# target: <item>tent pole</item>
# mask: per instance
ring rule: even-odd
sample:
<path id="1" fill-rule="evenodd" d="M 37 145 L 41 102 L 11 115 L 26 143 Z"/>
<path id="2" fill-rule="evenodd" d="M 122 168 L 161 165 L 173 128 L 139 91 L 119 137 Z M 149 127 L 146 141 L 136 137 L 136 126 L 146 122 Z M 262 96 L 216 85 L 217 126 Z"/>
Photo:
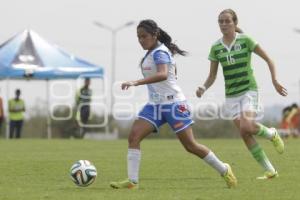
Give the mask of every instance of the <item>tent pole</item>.
<path id="1" fill-rule="evenodd" d="M 109 111 L 106 112 L 108 113 L 103 113 L 108 116 L 105 116 L 104 117 L 104 121 L 106 117 L 107 117 L 107 121 L 108 120 L 105 126 L 105 133 L 106 137 L 108 135 L 110 131 L 110 126 L 109 128 L 110 122 L 109 115 Z M 107 94 L 106 92 L 108 91 L 106 87 L 105 81 L 103 77 L 102 82 L 103 80 L 103 91 L 101 91 L 105 94 Z M 104 102 L 105 105 L 107 105 L 107 95 L 105 95 Z"/>
<path id="2" fill-rule="evenodd" d="M 50 107 L 50 102 L 49 87 L 49 79 L 47 79 L 46 82 L 46 91 L 47 107 L 47 138 L 50 139 L 52 138 L 51 121 L 51 116 L 50 109 L 49 105 Z"/>
<path id="3" fill-rule="evenodd" d="M 10 124 L 9 115 L 9 97 L 10 85 L 10 81 L 9 83 L 10 79 L 8 77 L 6 80 L 6 99 L 5 99 L 7 103 L 8 106 L 6 107 L 8 108 L 7 112 L 6 123 L 6 139 L 9 139 L 9 122 Z"/>

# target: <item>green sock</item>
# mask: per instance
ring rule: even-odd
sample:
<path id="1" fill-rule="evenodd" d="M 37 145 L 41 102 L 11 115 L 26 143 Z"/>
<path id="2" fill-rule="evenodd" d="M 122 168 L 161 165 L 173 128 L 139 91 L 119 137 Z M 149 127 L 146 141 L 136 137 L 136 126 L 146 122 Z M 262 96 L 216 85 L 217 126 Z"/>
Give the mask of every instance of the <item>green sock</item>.
<path id="1" fill-rule="evenodd" d="M 273 130 L 261 124 L 258 124 L 259 128 L 259 130 L 256 135 L 270 139 L 272 139 L 274 135 L 274 131 L 271 131 Z"/>
<path id="2" fill-rule="evenodd" d="M 252 155 L 259 164 L 263 167 L 265 171 L 270 171 L 275 172 L 275 170 L 274 168 L 267 157 L 264 151 L 260 146 L 259 144 L 256 144 L 254 145 L 249 149 Z"/>

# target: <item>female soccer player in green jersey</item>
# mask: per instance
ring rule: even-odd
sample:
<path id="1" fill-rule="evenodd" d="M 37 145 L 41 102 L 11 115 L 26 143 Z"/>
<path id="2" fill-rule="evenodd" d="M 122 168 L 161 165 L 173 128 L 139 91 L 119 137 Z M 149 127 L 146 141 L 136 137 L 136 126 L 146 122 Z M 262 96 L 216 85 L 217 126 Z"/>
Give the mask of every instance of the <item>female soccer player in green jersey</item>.
<path id="1" fill-rule="evenodd" d="M 278 153 L 282 154 L 284 150 L 284 144 L 275 128 L 269 128 L 255 121 L 258 111 L 258 96 L 257 85 L 254 76 L 251 64 L 251 53 L 253 52 L 265 60 L 268 65 L 272 80 L 273 85 L 278 93 L 283 96 L 287 96 L 287 91 L 277 80 L 275 68 L 273 61 L 268 56 L 264 50 L 253 40 L 248 36 L 242 33 L 241 29 L 237 28 L 238 19 L 236 13 L 231 9 L 226 9 L 219 14 L 218 21 L 223 37 L 212 45 L 209 56 L 210 64 L 210 72 L 204 84 L 197 89 L 196 94 L 200 98 L 208 88 L 214 83 L 217 74 L 218 64 L 221 63 L 225 82 L 225 89 L 226 97 L 225 110 L 233 120 L 235 125 L 238 129 L 247 147 L 257 162 L 264 168 L 265 172 L 263 176 L 257 179 L 266 179 L 278 177 L 278 173 L 274 168 L 263 150 L 257 142 L 254 137 L 256 135 L 264 137 L 270 140 Z"/>

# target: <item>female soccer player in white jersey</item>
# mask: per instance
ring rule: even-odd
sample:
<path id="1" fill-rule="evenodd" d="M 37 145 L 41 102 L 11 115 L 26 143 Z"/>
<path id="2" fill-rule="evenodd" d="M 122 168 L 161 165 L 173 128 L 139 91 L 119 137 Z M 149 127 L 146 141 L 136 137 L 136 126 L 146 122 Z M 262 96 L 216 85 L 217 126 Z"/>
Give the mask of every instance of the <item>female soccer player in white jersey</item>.
<path id="1" fill-rule="evenodd" d="M 230 9 L 226 9 L 219 14 L 218 21 L 223 37 L 212 45 L 209 56 L 210 64 L 210 71 L 207 79 L 204 84 L 197 89 L 196 93 L 198 97 L 201 97 L 208 88 L 214 83 L 217 74 L 218 64 L 221 63 L 225 82 L 225 89 L 226 97 L 225 110 L 229 111 L 229 115 L 233 120 L 235 125 L 238 129 L 247 147 L 257 162 L 263 167 L 265 172 L 263 176 L 257 179 L 265 179 L 277 177 L 278 173 L 270 162 L 263 150 L 255 140 L 254 135 L 262 136 L 270 140 L 279 154 L 283 153 L 284 149 L 284 144 L 275 128 L 269 128 L 254 121 L 258 111 L 258 96 L 257 85 L 253 73 L 251 62 L 251 52 L 255 53 L 265 60 L 269 67 L 273 84 L 276 90 L 280 95 L 285 96 L 287 95 L 287 91 L 278 81 L 276 75 L 275 67 L 273 62 L 259 45 L 253 40 L 242 32 L 237 26 L 238 21 L 236 13 Z"/>
<path id="2" fill-rule="evenodd" d="M 220 173 L 226 182 L 228 187 L 232 187 L 236 186 L 237 182 L 229 164 L 224 163 L 218 159 L 214 153 L 204 145 L 198 143 L 194 138 L 191 126 L 193 122 L 191 118 L 189 109 L 187 105 L 185 97 L 180 88 L 176 83 L 176 76 L 175 61 L 173 57 L 176 54 L 185 55 L 186 52 L 178 48 L 172 41 L 171 37 L 152 20 L 142 20 L 137 27 L 137 34 L 138 40 L 143 49 L 148 51 L 140 63 L 141 70 L 144 77 L 143 79 L 132 81 L 122 83 L 121 87 L 124 91 L 133 86 L 148 85 L 149 101 L 140 112 L 137 119 L 134 123 L 128 139 L 128 153 L 127 157 L 128 177 L 126 180 L 118 182 L 111 182 L 110 186 L 114 188 L 138 188 L 139 176 L 139 169 L 141 157 L 140 143 L 144 138 L 153 132 L 158 130 L 161 125 L 168 123 L 171 127 L 186 150 L 202 159 L 208 164 Z"/>

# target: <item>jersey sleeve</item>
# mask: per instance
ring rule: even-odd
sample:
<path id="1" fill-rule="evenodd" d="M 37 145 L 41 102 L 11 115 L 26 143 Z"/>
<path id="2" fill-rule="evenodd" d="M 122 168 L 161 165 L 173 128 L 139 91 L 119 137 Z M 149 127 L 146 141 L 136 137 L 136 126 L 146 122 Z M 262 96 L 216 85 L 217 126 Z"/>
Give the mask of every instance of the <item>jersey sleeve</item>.
<path id="1" fill-rule="evenodd" d="M 155 52 L 154 51 L 153 58 L 156 65 L 161 64 L 166 64 L 171 63 L 171 59 L 169 54 L 167 52 L 160 50 L 159 50 Z"/>
<path id="2" fill-rule="evenodd" d="M 217 57 L 216 56 L 214 46 L 212 46 L 210 50 L 210 52 L 208 58 L 210 61 L 218 61 Z"/>
<path id="3" fill-rule="evenodd" d="M 246 37 L 249 48 L 251 52 L 254 50 L 258 43 L 253 39 L 250 37 L 248 36 Z"/>

